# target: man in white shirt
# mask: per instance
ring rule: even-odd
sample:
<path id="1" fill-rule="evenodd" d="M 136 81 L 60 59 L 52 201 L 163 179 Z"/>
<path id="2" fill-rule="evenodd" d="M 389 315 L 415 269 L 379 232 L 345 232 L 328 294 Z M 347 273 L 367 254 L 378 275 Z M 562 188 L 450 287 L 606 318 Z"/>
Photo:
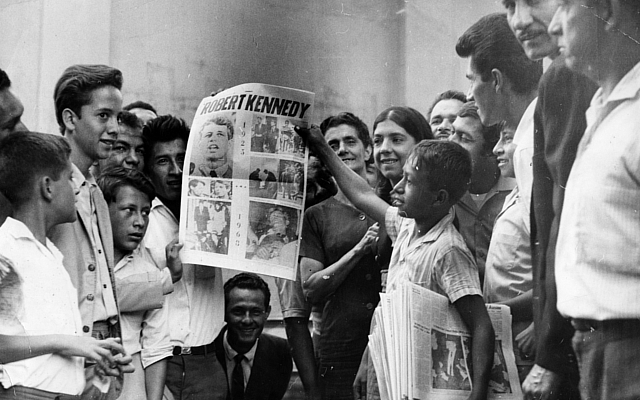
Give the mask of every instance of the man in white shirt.
<path id="1" fill-rule="evenodd" d="M 640 112 L 640 34 L 640 2 L 624 0 L 571 0 L 561 3 L 549 26 L 549 33 L 557 37 L 560 50 L 568 67 L 585 75 L 599 84 L 600 88 L 595 94 L 586 113 L 587 128 L 580 142 L 567 184 L 556 254 L 557 307 L 561 315 L 571 318 L 576 332 L 572 340 L 580 371 L 580 388 L 584 399 L 634 399 L 640 397 L 640 283 L 640 216 L 638 209 L 640 194 Z"/>
<path id="2" fill-rule="evenodd" d="M 217 268 L 199 265 L 183 264 L 182 279 L 174 284 L 174 292 L 167 296 L 169 313 L 169 326 L 171 342 L 174 347 L 173 356 L 168 362 L 166 384 L 176 399 L 196 396 L 200 399 L 209 399 L 217 383 L 209 375 L 210 368 L 216 359 L 213 347 L 213 341 L 223 325 L 224 297 L 221 271 Z M 157 197 L 153 200 L 147 232 L 141 244 L 142 255 L 162 270 L 166 267 L 166 255 L 165 248 L 167 244 L 178 239 L 183 167 L 189 133 L 189 128 L 183 120 L 166 114 L 150 121 L 143 129 L 143 136 L 145 140 L 145 168 L 157 192 Z"/>

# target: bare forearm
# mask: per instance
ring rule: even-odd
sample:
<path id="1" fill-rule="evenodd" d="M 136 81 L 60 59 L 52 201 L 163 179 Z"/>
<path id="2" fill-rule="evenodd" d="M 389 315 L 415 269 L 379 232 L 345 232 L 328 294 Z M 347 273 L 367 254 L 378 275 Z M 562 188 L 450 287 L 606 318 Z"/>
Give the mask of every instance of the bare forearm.
<path id="1" fill-rule="evenodd" d="M 145 386 L 148 400 L 162 400 L 164 389 L 167 364 L 167 360 L 164 359 L 150 365 L 144 370 L 145 378 Z"/>
<path id="2" fill-rule="evenodd" d="M 322 301 L 335 291 L 341 285 L 357 263 L 362 257 L 363 253 L 354 248 L 346 253 L 335 263 L 326 268 L 311 274 L 305 277 L 307 271 L 303 272 L 303 290 L 306 296 L 312 303 L 316 303 Z M 305 263 L 301 263 L 301 270 L 305 267 Z"/>
<path id="3" fill-rule="evenodd" d="M 50 354 L 58 352 L 62 349 L 65 340 L 64 335 L 21 336 L 7 335 L 0 335 L 0 363 L 4 364 L 31 358 L 46 354 Z"/>
<path id="4" fill-rule="evenodd" d="M 502 304 L 509 306 L 511 310 L 512 317 L 514 322 L 527 321 L 531 321 L 533 318 L 533 290 L 530 290 L 516 297 L 506 301 L 502 302 Z"/>
<path id="5" fill-rule="evenodd" d="M 316 393 L 318 390 L 316 363 L 314 355 L 313 345 L 308 325 L 309 321 L 304 318 L 284 318 L 285 327 L 290 346 L 292 351 L 292 355 L 296 365 L 305 390 L 306 394 Z"/>

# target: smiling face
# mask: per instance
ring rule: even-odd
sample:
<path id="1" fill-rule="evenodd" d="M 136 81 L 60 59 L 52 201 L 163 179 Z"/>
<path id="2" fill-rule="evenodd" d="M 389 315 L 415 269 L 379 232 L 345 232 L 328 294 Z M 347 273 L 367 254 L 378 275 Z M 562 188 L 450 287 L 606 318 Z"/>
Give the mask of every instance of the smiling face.
<path id="1" fill-rule="evenodd" d="M 515 173 L 513 159 L 514 154 L 517 147 L 516 143 L 513 142 L 514 132 L 513 130 L 503 129 L 500 134 L 500 138 L 493 150 L 493 153 L 497 156 L 498 166 L 501 172 L 501 175 L 506 177 L 515 178 Z"/>
<path id="2" fill-rule="evenodd" d="M 82 106 L 80 110 L 80 115 L 76 115 L 71 109 L 64 109 L 71 114 L 70 122 L 66 122 L 68 139 L 74 144 L 73 148 L 81 153 L 77 156 L 94 161 L 107 158 L 116 139 L 119 127 L 117 119 L 117 115 L 122 106 L 122 98 L 120 90 L 112 86 L 103 86 L 92 91 L 90 103 Z M 68 130 L 71 125 L 72 129 Z"/>
<path id="3" fill-rule="evenodd" d="M 127 185 L 118 189 L 114 201 L 109 204 L 109 212 L 112 226 L 115 257 L 119 260 L 125 255 L 135 250 L 141 241 L 146 231 L 149 216 L 151 199 L 146 194 L 135 188 Z"/>
<path id="4" fill-rule="evenodd" d="M 226 125 L 208 124 L 202 132 L 202 140 L 206 142 L 207 154 L 207 159 L 218 160 L 225 160 L 229 143 L 228 128 Z"/>
<path id="5" fill-rule="evenodd" d="M 123 125 L 121 125 L 119 133 L 108 158 L 100 161 L 100 168 L 103 170 L 111 166 L 120 166 L 140 171 L 144 171 L 144 145 L 141 132 Z"/>
<path id="6" fill-rule="evenodd" d="M 443 140 L 447 140 L 453 133 L 453 122 L 457 119 L 457 114 L 463 105 L 463 102 L 456 99 L 444 99 L 435 104 L 431 112 L 431 115 L 429 123 L 436 139 Z"/>
<path id="7" fill-rule="evenodd" d="M 394 185 L 402 178 L 402 168 L 411 150 L 416 143 L 415 139 L 403 128 L 391 120 L 386 120 L 377 124 L 374 134 L 373 141 L 374 161 L 377 167 L 385 178 L 389 179 Z"/>
<path id="8" fill-rule="evenodd" d="M 21 120 L 24 110 L 24 108 L 20 100 L 7 88 L 0 90 L 0 140 L 13 132 L 27 130 L 27 129 Z"/>
<path id="9" fill-rule="evenodd" d="M 558 49 L 556 39 L 549 35 L 547 31 L 554 14 L 559 5 L 559 0 L 503 0 L 503 4 L 507 11 L 507 19 L 511 29 L 522 46 L 528 58 L 532 60 L 538 60 L 548 56 L 555 57 L 558 53 Z"/>
<path id="10" fill-rule="evenodd" d="M 230 291 L 226 300 L 225 315 L 225 319 L 228 329 L 228 339 L 229 343 L 233 349 L 239 352 L 245 352 L 251 349 L 260 335 L 270 311 L 270 307 L 265 305 L 265 295 L 261 290 L 255 289 L 248 289 L 235 287 Z"/>
<path id="11" fill-rule="evenodd" d="M 156 190 L 158 197 L 164 202 L 174 202 L 180 199 L 182 180 L 182 170 L 185 158 L 186 150 L 186 143 L 181 139 L 176 139 L 169 142 L 159 142 L 154 144 L 150 158 L 151 164 L 149 167 L 149 176 Z"/>
<path id="12" fill-rule="evenodd" d="M 343 162 L 351 169 L 363 177 L 366 170 L 365 162 L 371 156 L 371 150 L 369 147 L 365 148 L 364 144 L 359 138 L 356 129 L 349 125 L 343 124 L 336 127 L 329 128 L 325 134 L 325 139 L 329 145 Z"/>

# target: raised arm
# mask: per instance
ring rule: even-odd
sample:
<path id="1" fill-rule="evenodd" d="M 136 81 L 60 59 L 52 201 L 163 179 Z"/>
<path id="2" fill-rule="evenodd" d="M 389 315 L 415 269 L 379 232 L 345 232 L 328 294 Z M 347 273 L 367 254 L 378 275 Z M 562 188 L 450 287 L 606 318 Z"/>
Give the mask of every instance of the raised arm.
<path id="1" fill-rule="evenodd" d="M 305 140 L 316 155 L 332 173 L 340 189 L 353 204 L 357 208 L 378 222 L 384 223 L 386 210 L 389 207 L 387 203 L 380 199 L 371 188 L 365 179 L 359 176 L 343 163 L 326 141 L 318 126 L 312 125 L 311 129 L 295 127 L 296 132 Z"/>

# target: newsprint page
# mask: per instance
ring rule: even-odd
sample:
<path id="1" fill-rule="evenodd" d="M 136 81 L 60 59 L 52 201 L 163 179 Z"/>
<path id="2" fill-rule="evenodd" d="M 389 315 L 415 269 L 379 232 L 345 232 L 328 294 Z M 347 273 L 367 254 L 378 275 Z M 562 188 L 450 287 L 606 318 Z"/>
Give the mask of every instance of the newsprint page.
<path id="1" fill-rule="evenodd" d="M 305 197 L 307 147 L 294 131 L 294 126 L 308 127 L 313 113 L 314 94 L 310 92 L 262 84 L 243 84 L 203 99 L 198 108 L 191 128 L 184 167 L 180 216 L 180 240 L 184 245 L 181 256 L 183 262 L 247 271 L 291 280 L 295 279 L 302 219 L 303 201 Z"/>
<path id="2" fill-rule="evenodd" d="M 472 380 L 471 338 L 469 332 L 454 306 L 445 297 L 411 282 L 405 282 L 392 292 L 381 294 L 380 304 L 374 313 L 373 328 L 369 340 L 370 353 L 376 372 L 382 400 L 423 399 L 466 399 L 470 395 Z M 494 360 L 489 383 L 489 399 L 523 399 L 516 368 L 511 332 L 511 316 L 508 306 L 487 304 L 487 309 L 496 334 Z"/>

